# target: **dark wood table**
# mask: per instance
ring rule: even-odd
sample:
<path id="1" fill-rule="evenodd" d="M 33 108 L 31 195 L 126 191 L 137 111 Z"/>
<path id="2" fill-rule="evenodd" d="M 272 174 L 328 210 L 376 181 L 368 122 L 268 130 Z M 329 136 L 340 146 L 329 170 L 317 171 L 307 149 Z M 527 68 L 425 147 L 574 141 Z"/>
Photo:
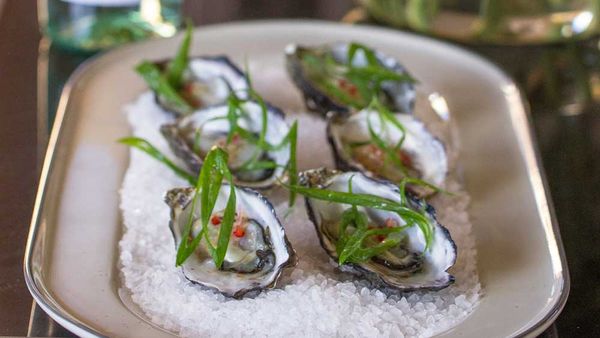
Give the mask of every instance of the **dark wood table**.
<path id="1" fill-rule="evenodd" d="M 544 336 L 600 336 L 600 263 L 600 53 L 597 39 L 574 44 L 545 47 L 521 47 L 465 46 L 498 63 L 520 83 L 531 104 L 532 116 L 566 251 L 572 280 L 571 293 L 565 309 L 556 322 Z M 35 1 L 6 0 L 0 15 L 0 218 L 2 234 L 0 238 L 0 335 L 27 335 L 31 314 L 34 321 L 29 333 L 37 336 L 70 335 L 45 316 L 36 306 L 32 312 L 32 300 L 23 281 L 22 259 L 38 177 L 39 159 L 62 85 L 72 71 L 85 57 L 69 54 L 51 46 L 42 39 L 38 30 Z M 252 0 L 185 1 L 184 12 L 198 25 L 229 21 L 262 18 L 312 18 L 339 20 L 355 5 L 352 1 L 286 0 Z"/>

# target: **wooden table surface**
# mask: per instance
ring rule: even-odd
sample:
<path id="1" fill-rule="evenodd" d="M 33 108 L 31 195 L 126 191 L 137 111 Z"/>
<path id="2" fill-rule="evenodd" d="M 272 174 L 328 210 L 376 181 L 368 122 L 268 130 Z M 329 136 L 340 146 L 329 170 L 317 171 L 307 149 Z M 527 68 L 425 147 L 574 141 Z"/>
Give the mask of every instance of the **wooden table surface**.
<path id="1" fill-rule="evenodd" d="M 597 40 L 565 46 L 519 48 L 501 47 L 469 47 L 475 51 L 497 62 L 521 84 L 531 103 L 532 115 L 566 250 L 572 282 L 571 295 L 564 312 L 545 336 L 600 336 L 600 244 L 600 105 L 600 54 Z M 83 57 L 71 55 L 49 47 L 42 40 L 38 29 L 35 0 L 7 0 L 0 12 L 0 232 L 0 335 L 27 335 L 32 300 L 25 286 L 22 269 L 22 259 L 37 183 L 39 153 L 43 151 L 47 115 L 52 116 L 61 86 Z M 184 15 L 191 17 L 196 25 L 260 18 L 313 18 L 338 20 L 355 5 L 351 0 L 250 0 L 187 0 L 184 5 Z M 37 312 L 37 321 L 48 320 Z M 40 336 L 45 334 L 39 331 L 33 331 Z"/>

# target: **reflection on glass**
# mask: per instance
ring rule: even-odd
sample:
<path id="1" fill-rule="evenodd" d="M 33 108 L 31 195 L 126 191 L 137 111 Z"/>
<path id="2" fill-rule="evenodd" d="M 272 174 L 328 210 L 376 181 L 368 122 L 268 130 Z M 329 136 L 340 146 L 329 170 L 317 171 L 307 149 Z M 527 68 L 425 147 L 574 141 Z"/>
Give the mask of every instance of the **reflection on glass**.
<path id="1" fill-rule="evenodd" d="M 181 23 L 180 10 L 182 0 L 39 0 L 40 25 L 47 35 L 56 43 L 61 46 L 72 50 L 93 52 L 124 43 L 146 39 L 152 37 L 169 37 L 175 34 Z"/>
<path id="2" fill-rule="evenodd" d="M 401 27 L 407 27 L 420 32 L 465 41 L 475 41 L 501 43 L 529 43 L 550 42 L 587 37 L 596 32 L 598 27 L 598 16 L 600 9 L 600 2 L 596 0 L 359 0 L 373 18 L 384 23 Z"/>

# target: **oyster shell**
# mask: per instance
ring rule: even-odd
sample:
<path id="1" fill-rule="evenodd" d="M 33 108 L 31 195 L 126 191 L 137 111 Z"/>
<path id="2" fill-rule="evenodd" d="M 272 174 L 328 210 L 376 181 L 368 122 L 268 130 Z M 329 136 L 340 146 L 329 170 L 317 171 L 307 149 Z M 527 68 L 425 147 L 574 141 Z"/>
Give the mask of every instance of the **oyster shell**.
<path id="1" fill-rule="evenodd" d="M 426 251 L 425 236 L 417 226 L 410 227 L 398 234 L 403 235 L 401 243 L 380 255 L 361 263 L 347 263 L 339 267 L 341 270 L 361 276 L 377 288 L 390 288 L 403 291 L 422 289 L 439 290 L 453 283 L 454 277 L 446 271 L 455 263 L 457 250 L 448 230 L 437 222 L 435 215 L 435 210 L 425 202 L 408 195 L 409 207 L 416 210 L 424 208 L 426 217 L 433 225 L 434 230 L 431 245 Z M 307 186 L 337 191 L 348 192 L 348 180 L 352 178 L 352 192 L 375 195 L 399 202 L 401 199 L 398 187 L 390 182 L 373 179 L 358 172 L 339 172 L 326 169 L 317 169 L 304 172 L 301 176 L 301 183 Z M 336 246 L 339 235 L 339 224 L 342 212 L 351 206 L 348 205 L 306 198 L 305 203 L 308 215 L 314 225 L 322 247 L 337 264 L 338 258 Z M 407 223 L 395 213 L 379 210 L 359 207 L 368 217 L 370 226 L 377 227 L 400 226 Z"/>
<path id="2" fill-rule="evenodd" d="M 195 109 L 199 109 L 211 106 L 225 103 L 227 98 L 233 89 L 239 97 L 245 98 L 248 85 L 246 75 L 231 61 L 225 56 L 218 56 L 208 57 L 191 57 L 183 77 L 183 85 L 179 92 L 182 97 Z M 182 116 L 189 113 L 171 105 L 156 92 L 155 97 L 158 104 L 164 109 L 178 116 Z M 160 62 L 156 64 L 163 70 L 167 67 L 168 62 Z"/>
<path id="3" fill-rule="evenodd" d="M 231 126 L 227 118 L 229 109 L 227 105 L 220 105 L 207 108 L 181 118 L 172 123 L 161 126 L 160 131 L 166 139 L 174 153 L 183 160 L 192 173 L 199 173 L 204 157 L 213 146 L 217 145 L 223 147 L 229 154 L 229 167 L 234 176 L 236 185 L 258 188 L 266 188 L 272 185 L 285 171 L 284 166 L 289 162 L 289 145 L 274 150 L 266 151 L 260 150 L 257 146 L 240 137 L 234 139 L 228 145 L 226 141 Z M 279 144 L 286 136 L 289 131 L 289 127 L 285 121 L 283 112 L 272 106 L 267 105 L 267 117 L 268 121 L 265 139 L 269 144 Z M 240 126 L 258 135 L 262 127 L 262 108 L 257 102 L 247 101 L 241 105 L 247 114 L 237 121 Z M 254 155 L 256 151 L 261 151 L 260 157 L 261 161 L 272 161 L 279 165 L 275 169 L 240 170 L 240 167 Z"/>
<path id="4" fill-rule="evenodd" d="M 240 298 L 249 293 L 253 294 L 265 289 L 274 287 L 284 268 L 295 265 L 296 261 L 295 253 L 285 234 L 285 230 L 278 219 L 270 202 L 260 194 L 252 189 L 235 187 L 237 216 L 223 265 L 221 269 L 217 269 L 202 240 L 194 253 L 181 265 L 184 276 L 189 280 L 208 288 L 216 290 L 229 297 Z M 165 200 L 171 209 L 170 227 L 177 247 L 181 241 L 181 236 L 193 209 L 195 222 L 191 230 L 195 237 L 202 228 L 200 217 L 200 198 L 195 207 L 191 209 L 195 188 L 171 189 L 167 194 Z M 213 220 L 221 216 L 229 195 L 229 185 L 224 184 L 220 190 L 213 214 L 209 223 L 209 235 L 215 243 L 218 235 L 218 223 Z"/>
<path id="5" fill-rule="evenodd" d="M 296 86 L 302 91 L 307 108 L 324 115 L 333 112 L 339 114 L 347 114 L 351 108 L 334 95 L 328 87 L 332 86 L 345 90 L 351 90 L 352 82 L 342 76 L 327 71 L 323 66 L 326 62 L 325 58 L 330 56 L 336 61 L 343 64 L 348 63 L 348 55 L 349 43 L 333 43 L 335 44 L 312 47 L 303 47 L 292 44 L 287 46 L 285 50 L 287 71 Z M 380 98 L 390 110 L 399 112 L 412 113 L 416 94 L 413 83 L 404 81 L 390 81 L 383 81 L 381 89 L 384 95 Z M 375 50 L 375 55 L 380 64 L 398 74 L 409 75 L 406 69 L 395 59 Z M 359 52 L 354 56 L 353 65 L 357 67 L 364 67 L 367 63 L 364 53 Z M 365 102 L 360 108 L 366 107 L 370 102 Z M 315 61 L 312 63 L 307 62 L 309 58 Z M 317 62 L 317 66 L 312 65 Z"/>
<path id="6" fill-rule="evenodd" d="M 343 170 L 355 170 L 360 171 L 370 176 L 386 179 L 397 183 L 405 176 L 403 171 L 391 161 L 387 161 L 385 152 L 373 143 L 369 130 L 368 124 L 388 146 L 393 147 L 398 143 L 404 132 L 392 123 L 386 122 L 378 117 L 378 113 L 365 109 L 348 116 L 334 116 L 329 118 L 327 124 L 327 133 L 329 142 L 333 152 L 337 168 Z M 417 177 L 438 187 L 443 187 L 448 171 L 448 160 L 444 144 L 427 130 L 427 126 L 413 115 L 403 114 L 393 114 L 397 121 L 402 125 L 406 132 L 404 141 L 398 151 L 398 155 L 410 177 Z M 414 186 L 408 186 L 421 197 L 432 193 L 431 189 Z"/>

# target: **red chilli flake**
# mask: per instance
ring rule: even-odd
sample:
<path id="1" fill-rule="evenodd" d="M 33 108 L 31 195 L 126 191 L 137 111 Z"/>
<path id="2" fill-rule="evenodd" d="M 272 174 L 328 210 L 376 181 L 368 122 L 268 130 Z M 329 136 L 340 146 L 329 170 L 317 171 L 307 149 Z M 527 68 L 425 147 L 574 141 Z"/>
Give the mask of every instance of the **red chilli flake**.
<path id="1" fill-rule="evenodd" d="M 353 97 L 356 97 L 358 92 L 358 88 L 356 86 L 352 85 L 350 86 L 349 86 L 348 90 L 349 94 Z"/>
<path id="2" fill-rule="evenodd" d="M 221 221 L 221 217 L 217 215 L 213 215 L 211 218 L 211 223 L 215 226 L 216 226 L 220 225 Z"/>
<path id="3" fill-rule="evenodd" d="M 244 236 L 245 234 L 245 230 L 241 227 L 236 227 L 233 231 L 233 235 L 236 237 L 240 238 Z"/>
<path id="4" fill-rule="evenodd" d="M 398 222 L 395 220 L 391 218 L 387 218 L 385 221 L 385 226 L 389 228 L 396 227 L 398 226 Z"/>

